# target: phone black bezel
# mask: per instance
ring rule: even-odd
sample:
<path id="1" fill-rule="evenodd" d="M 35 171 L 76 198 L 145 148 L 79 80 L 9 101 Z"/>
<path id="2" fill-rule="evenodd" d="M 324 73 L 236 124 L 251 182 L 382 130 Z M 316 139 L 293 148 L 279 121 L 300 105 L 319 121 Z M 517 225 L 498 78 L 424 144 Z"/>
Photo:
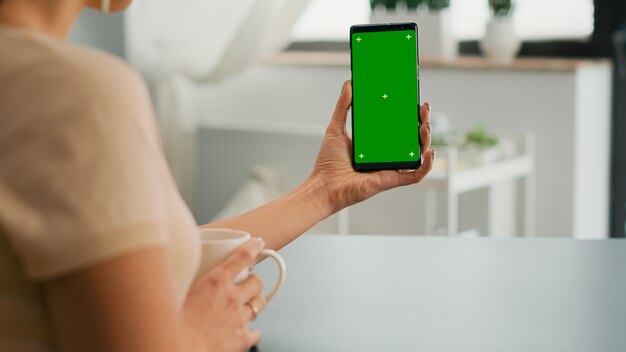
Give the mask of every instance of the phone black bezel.
<path id="1" fill-rule="evenodd" d="M 356 163 L 355 146 L 354 121 L 355 108 L 353 103 L 351 111 L 352 133 L 352 155 L 351 159 L 354 170 L 359 171 L 397 170 L 408 169 L 418 169 L 421 165 L 421 156 L 416 162 L 395 162 L 373 163 Z M 417 23 L 411 22 L 402 22 L 400 23 L 368 24 L 356 25 L 350 26 L 350 39 L 349 37 L 350 49 L 351 77 L 353 85 L 355 85 L 352 66 L 353 59 L 352 52 L 352 35 L 355 33 L 388 31 L 415 30 L 416 38 L 419 38 L 418 27 Z M 421 138 L 419 133 L 419 129 L 421 125 L 421 118 L 419 108 L 420 102 L 419 100 L 421 96 L 420 91 L 419 66 L 419 39 L 416 43 L 417 86 L 418 98 L 417 114 L 418 118 L 418 141 L 421 151 L 422 147 Z"/>

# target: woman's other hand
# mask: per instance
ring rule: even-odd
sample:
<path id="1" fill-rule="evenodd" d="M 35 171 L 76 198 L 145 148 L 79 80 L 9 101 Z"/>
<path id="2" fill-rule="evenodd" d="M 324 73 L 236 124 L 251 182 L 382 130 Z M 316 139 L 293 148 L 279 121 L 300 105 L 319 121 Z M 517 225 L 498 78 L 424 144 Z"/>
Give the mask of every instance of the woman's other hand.
<path id="1" fill-rule="evenodd" d="M 419 182 L 431 171 L 435 156 L 435 150 L 430 150 L 430 105 L 426 103 L 420 107 L 420 135 L 422 146 L 422 164 L 419 169 L 412 172 L 402 172 L 391 170 L 364 173 L 354 171 L 351 163 L 352 143 L 346 129 L 346 121 L 352 102 L 352 87 L 350 81 L 345 81 L 331 121 L 328 127 L 311 177 L 319 179 L 325 186 L 328 199 L 331 209 L 335 212 L 353 204 L 357 203 L 386 190 Z"/>
<path id="2" fill-rule="evenodd" d="M 234 283 L 234 279 L 242 270 L 255 264 L 258 256 L 265 244 L 259 239 L 251 239 L 243 245 L 221 264 L 210 271 L 195 282 L 188 295 L 183 308 L 183 316 L 188 339 L 192 351 L 245 351 L 260 341 L 261 336 L 259 330 L 249 330 L 248 325 L 265 306 L 266 300 L 262 294 L 263 282 L 257 275 L 252 274 L 239 284 Z"/>

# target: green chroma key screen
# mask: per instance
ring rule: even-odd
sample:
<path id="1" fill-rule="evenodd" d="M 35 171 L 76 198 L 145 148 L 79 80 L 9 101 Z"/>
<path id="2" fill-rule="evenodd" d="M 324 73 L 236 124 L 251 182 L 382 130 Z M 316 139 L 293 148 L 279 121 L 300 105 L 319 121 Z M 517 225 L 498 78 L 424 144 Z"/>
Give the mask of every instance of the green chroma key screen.
<path id="1" fill-rule="evenodd" d="M 402 24 L 353 26 L 351 30 L 351 43 L 353 94 L 353 109 L 352 114 L 354 166 L 358 170 L 395 169 L 400 168 L 418 168 L 420 161 L 419 123 L 419 104 L 417 38 L 416 24 Z"/>

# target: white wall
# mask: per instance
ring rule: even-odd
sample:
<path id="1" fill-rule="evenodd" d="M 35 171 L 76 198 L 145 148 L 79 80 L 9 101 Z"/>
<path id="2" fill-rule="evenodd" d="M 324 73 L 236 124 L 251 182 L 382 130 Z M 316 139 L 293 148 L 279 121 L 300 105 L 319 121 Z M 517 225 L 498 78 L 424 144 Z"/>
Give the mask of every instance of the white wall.
<path id="1" fill-rule="evenodd" d="M 124 14 L 102 14 L 90 9 L 83 11 L 72 31 L 70 35 L 70 41 L 82 45 L 98 48 L 116 55 L 120 57 L 125 57 L 125 41 L 124 37 L 125 29 Z"/>

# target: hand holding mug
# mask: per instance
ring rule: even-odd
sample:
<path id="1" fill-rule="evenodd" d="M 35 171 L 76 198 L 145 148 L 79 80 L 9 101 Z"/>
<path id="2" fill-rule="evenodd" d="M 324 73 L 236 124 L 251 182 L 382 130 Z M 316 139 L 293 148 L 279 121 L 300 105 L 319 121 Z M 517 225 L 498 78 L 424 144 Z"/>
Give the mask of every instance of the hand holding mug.
<path id="1" fill-rule="evenodd" d="M 202 257 L 198 274 L 184 304 L 183 316 L 192 351 L 204 351 L 208 350 L 223 351 L 239 351 L 246 350 L 260 341 L 260 331 L 248 329 L 248 323 L 255 319 L 282 284 L 285 267 L 281 257 L 272 250 L 263 249 L 264 244 L 261 238 L 250 239 L 250 234 L 241 231 L 218 229 L 202 229 L 200 234 L 202 243 Z M 251 269 L 263 254 L 275 259 L 280 269 L 278 282 L 267 297 L 262 295 L 263 281 L 256 275 L 251 273 Z"/>

